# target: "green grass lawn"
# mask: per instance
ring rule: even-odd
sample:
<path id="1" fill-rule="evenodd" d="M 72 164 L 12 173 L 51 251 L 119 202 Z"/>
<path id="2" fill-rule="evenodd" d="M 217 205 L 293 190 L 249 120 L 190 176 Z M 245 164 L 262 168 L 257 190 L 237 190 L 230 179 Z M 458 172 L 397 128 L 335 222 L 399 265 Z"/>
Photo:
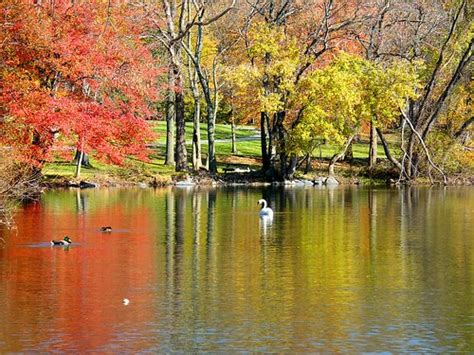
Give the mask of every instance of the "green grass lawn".
<path id="1" fill-rule="evenodd" d="M 166 140 L 166 122 L 162 121 L 155 121 L 151 123 L 152 130 L 158 134 L 157 144 L 165 144 Z M 215 131 L 215 140 L 226 139 L 231 139 L 231 126 L 227 124 L 216 124 Z M 236 135 L 237 139 L 246 137 L 250 137 L 256 135 L 257 131 L 253 127 L 247 126 L 236 126 Z M 193 122 L 186 122 L 186 141 L 191 141 L 192 137 L 193 129 Z M 207 124 L 201 122 L 200 129 L 200 135 L 202 141 L 207 140 Z"/>
<path id="2" fill-rule="evenodd" d="M 166 123 L 162 121 L 150 122 L 154 131 L 159 135 L 155 147 L 153 147 L 149 162 L 143 162 L 133 159 L 128 160 L 126 166 L 121 167 L 104 163 L 90 157 L 92 168 L 81 168 L 81 179 L 95 179 L 99 176 L 117 176 L 133 180 L 138 176 L 149 177 L 159 175 L 171 176 L 174 172 L 174 168 L 164 165 L 166 134 Z M 220 169 L 227 165 L 223 160 L 232 161 L 231 144 L 231 126 L 224 124 L 216 124 L 216 152 Z M 73 162 L 58 159 L 42 168 L 44 175 L 48 177 L 73 177 L 75 173 L 75 166 Z M 261 148 L 260 139 L 237 142 L 238 156 L 246 158 L 261 158 Z M 338 147 L 329 145 L 324 145 L 314 151 L 314 158 L 328 159 L 337 153 Z M 258 132 L 253 126 L 236 126 L 236 139 L 258 136 Z M 353 144 L 353 158 L 368 158 L 368 144 L 364 142 Z M 204 159 L 207 155 L 207 139 L 206 124 L 201 124 L 202 153 Z M 192 134 L 192 122 L 187 122 L 186 127 L 186 136 L 187 142 L 191 142 Z M 385 158 L 383 147 L 378 145 L 378 154 L 380 158 Z M 187 143 L 188 157 L 191 157 L 191 144 Z M 398 155 L 396 149 L 393 154 Z M 389 137 L 391 141 L 395 137 Z"/>

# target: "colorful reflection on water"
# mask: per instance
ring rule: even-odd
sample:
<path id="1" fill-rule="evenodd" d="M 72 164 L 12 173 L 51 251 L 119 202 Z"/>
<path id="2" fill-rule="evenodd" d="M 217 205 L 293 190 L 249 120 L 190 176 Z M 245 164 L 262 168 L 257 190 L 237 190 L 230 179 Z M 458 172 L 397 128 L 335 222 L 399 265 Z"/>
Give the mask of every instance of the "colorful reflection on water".
<path id="1" fill-rule="evenodd" d="M 419 352 L 474 351 L 474 192 L 473 188 L 347 189 L 281 188 L 252 189 L 234 188 L 155 189 L 116 189 L 53 191 L 45 193 L 41 201 L 23 206 L 16 214 L 16 230 L 0 232 L 4 241 L 0 245 L 0 348 L 2 352 L 65 351 L 161 351 L 262 351 L 271 352 L 308 351 L 414 351 Z M 272 222 L 259 220 L 257 200 L 267 198 L 276 213 Z M 46 242 L 70 235 L 74 243 L 69 247 L 50 247 Z M 101 233 L 100 226 L 113 226 L 112 233 Z"/>

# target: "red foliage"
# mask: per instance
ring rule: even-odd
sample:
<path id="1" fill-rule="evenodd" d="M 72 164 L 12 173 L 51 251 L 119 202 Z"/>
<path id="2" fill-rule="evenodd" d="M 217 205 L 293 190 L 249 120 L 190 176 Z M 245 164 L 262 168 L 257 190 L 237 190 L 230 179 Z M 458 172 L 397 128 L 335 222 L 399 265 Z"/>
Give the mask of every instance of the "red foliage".
<path id="1" fill-rule="evenodd" d="M 139 29 L 134 21 L 134 9 L 125 4 L 111 4 L 98 0 L 83 2 L 62 1 L 54 2 L 31 2 L 12 0 L 0 1 L 0 119 L 0 144 L 11 146 L 23 158 L 29 158 L 38 165 L 49 158 L 52 145 L 74 142 L 78 148 L 86 152 L 95 151 L 98 156 L 120 164 L 128 154 L 143 158 L 147 155 L 144 144 L 154 138 L 145 121 L 152 113 L 149 108 L 152 101 L 157 99 L 157 77 L 161 72 L 139 35 Z M 58 132 L 62 136 L 60 140 L 54 139 Z"/>

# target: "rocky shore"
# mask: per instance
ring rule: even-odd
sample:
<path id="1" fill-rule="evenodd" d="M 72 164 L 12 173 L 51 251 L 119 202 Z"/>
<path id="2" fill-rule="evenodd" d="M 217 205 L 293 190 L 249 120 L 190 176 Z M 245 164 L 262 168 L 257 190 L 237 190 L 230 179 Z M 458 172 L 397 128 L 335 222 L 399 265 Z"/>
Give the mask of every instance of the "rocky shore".
<path id="1" fill-rule="evenodd" d="M 204 186 L 275 186 L 302 187 L 308 187 L 360 185 L 391 185 L 389 186 L 401 185 L 397 180 L 392 178 L 382 179 L 360 179 L 356 177 L 345 177 L 319 176 L 296 178 L 292 180 L 278 181 L 267 181 L 258 171 L 252 171 L 248 172 L 238 172 L 214 174 L 203 173 L 197 174 L 180 174 L 169 176 L 142 176 L 133 181 L 115 177 L 105 176 L 98 176 L 93 179 L 81 180 L 69 179 L 62 177 L 44 180 L 42 185 L 46 188 L 80 188 L 78 189 L 109 187 L 137 187 L 142 188 L 172 186 L 181 187 Z M 464 177 L 449 180 L 449 185 L 474 185 L 474 177 Z M 432 185 L 431 181 L 421 180 L 416 182 L 416 185 Z"/>

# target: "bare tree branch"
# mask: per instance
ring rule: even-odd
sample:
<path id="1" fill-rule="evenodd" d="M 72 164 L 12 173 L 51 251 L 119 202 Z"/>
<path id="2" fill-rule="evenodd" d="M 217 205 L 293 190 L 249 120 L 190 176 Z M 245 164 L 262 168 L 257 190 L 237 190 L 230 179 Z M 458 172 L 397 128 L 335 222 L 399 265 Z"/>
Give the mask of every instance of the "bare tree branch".
<path id="1" fill-rule="evenodd" d="M 400 107 L 400 109 L 402 116 L 409 126 L 412 131 L 418 139 L 423 148 L 428 161 L 432 167 L 440 173 L 443 177 L 443 181 L 446 186 L 447 182 L 447 178 L 444 172 L 432 161 L 431 156 L 427 147 L 422 137 L 418 131 L 415 128 L 409 118 L 407 114 Z"/>
<path id="2" fill-rule="evenodd" d="M 466 0 L 464 0 L 459 7 L 451 24 L 450 29 L 446 38 L 441 48 L 439 57 L 431 76 L 425 88 L 423 98 L 420 103 L 418 107 L 417 117 L 420 117 L 424 109 L 425 105 L 427 99 L 431 93 L 435 84 L 435 82 L 444 59 L 444 53 L 446 49 L 449 42 L 453 35 L 462 11 L 466 3 Z"/>

